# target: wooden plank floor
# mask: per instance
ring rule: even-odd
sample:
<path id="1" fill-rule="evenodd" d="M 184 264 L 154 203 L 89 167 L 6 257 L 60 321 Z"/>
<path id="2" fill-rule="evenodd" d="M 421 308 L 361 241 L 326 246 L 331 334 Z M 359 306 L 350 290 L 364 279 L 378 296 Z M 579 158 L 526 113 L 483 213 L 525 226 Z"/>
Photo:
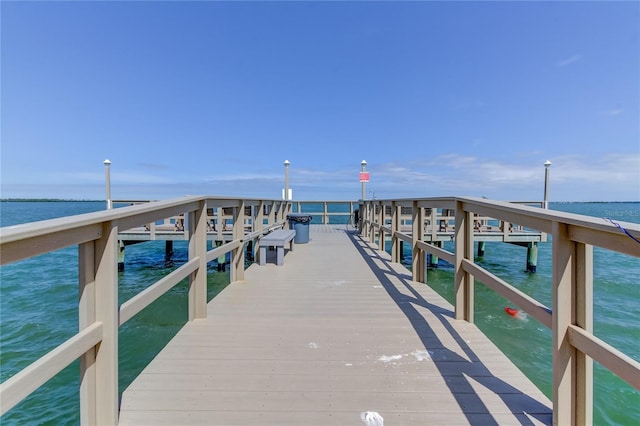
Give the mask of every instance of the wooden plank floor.
<path id="1" fill-rule="evenodd" d="M 425 285 L 411 281 L 411 274 L 402 266 L 390 263 L 386 253 L 381 254 L 357 236 L 328 226 L 311 226 L 310 243 L 296 245 L 294 250 L 285 254 L 285 266 L 253 264 L 246 272 L 246 281 L 231 284 L 208 304 L 208 317 L 186 325 L 122 395 L 120 425 L 364 425 L 362 412 L 377 412 L 387 425 L 526 425 L 551 424 L 551 403 L 474 325 L 454 320 L 451 305 Z"/>

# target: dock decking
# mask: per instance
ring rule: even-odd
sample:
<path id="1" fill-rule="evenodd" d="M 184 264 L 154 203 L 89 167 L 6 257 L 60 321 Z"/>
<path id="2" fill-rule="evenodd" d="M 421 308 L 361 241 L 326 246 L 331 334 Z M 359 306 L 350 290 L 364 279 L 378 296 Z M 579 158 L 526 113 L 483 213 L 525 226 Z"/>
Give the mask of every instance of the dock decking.
<path id="1" fill-rule="evenodd" d="M 232 283 L 208 304 L 207 318 L 187 324 L 122 395 L 119 425 L 364 425 L 361 414 L 370 410 L 381 414 L 386 425 L 430 425 L 552 424 L 551 402 L 472 324 L 454 319 L 452 306 L 426 285 L 411 281 L 411 275 L 402 265 L 390 263 L 389 257 L 356 235 L 329 225 L 311 225 L 310 243 L 297 245 L 295 251 L 285 253 L 285 266 L 253 264 L 245 273 L 245 281 Z"/>

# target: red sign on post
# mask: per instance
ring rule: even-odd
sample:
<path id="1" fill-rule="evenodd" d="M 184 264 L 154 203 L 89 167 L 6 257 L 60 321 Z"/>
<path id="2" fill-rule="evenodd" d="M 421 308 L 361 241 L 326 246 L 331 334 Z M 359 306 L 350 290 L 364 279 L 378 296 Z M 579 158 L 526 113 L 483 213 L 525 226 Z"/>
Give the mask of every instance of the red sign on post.
<path id="1" fill-rule="evenodd" d="M 361 183 L 365 183 L 370 181 L 370 176 L 369 172 L 360 172 L 359 174 L 359 178 Z"/>

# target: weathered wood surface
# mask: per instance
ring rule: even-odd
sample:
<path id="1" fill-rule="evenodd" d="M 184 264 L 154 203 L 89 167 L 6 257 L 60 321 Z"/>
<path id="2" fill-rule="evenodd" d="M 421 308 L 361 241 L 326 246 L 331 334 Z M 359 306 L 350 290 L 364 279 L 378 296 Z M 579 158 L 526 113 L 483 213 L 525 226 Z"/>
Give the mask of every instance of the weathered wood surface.
<path id="1" fill-rule="evenodd" d="M 383 417 L 386 425 L 431 425 L 551 424 L 551 402 L 473 325 L 454 320 L 451 305 L 425 285 L 411 281 L 411 273 L 356 236 L 331 226 L 311 226 L 310 244 L 301 245 L 289 253 L 285 267 L 252 265 L 246 272 L 245 281 L 231 284 L 208 304 L 208 317 L 186 325 L 123 394 L 119 425 L 362 425 L 361 412 L 376 411 Z"/>

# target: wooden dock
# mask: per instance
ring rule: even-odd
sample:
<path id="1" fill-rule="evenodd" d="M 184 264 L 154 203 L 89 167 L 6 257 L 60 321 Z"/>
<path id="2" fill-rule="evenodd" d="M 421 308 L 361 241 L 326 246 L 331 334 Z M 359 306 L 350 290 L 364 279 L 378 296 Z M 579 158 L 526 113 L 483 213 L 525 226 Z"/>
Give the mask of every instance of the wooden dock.
<path id="1" fill-rule="evenodd" d="M 296 245 L 295 250 L 285 254 L 284 266 L 254 264 L 245 271 L 245 281 L 232 283 L 207 305 L 207 318 L 188 323 L 122 394 L 119 425 L 363 425 L 362 412 L 378 412 L 386 425 L 433 425 L 552 424 L 552 403 L 472 324 L 454 319 L 452 306 L 426 285 L 411 280 L 411 273 L 357 235 L 331 225 L 311 225 L 310 243 Z"/>

